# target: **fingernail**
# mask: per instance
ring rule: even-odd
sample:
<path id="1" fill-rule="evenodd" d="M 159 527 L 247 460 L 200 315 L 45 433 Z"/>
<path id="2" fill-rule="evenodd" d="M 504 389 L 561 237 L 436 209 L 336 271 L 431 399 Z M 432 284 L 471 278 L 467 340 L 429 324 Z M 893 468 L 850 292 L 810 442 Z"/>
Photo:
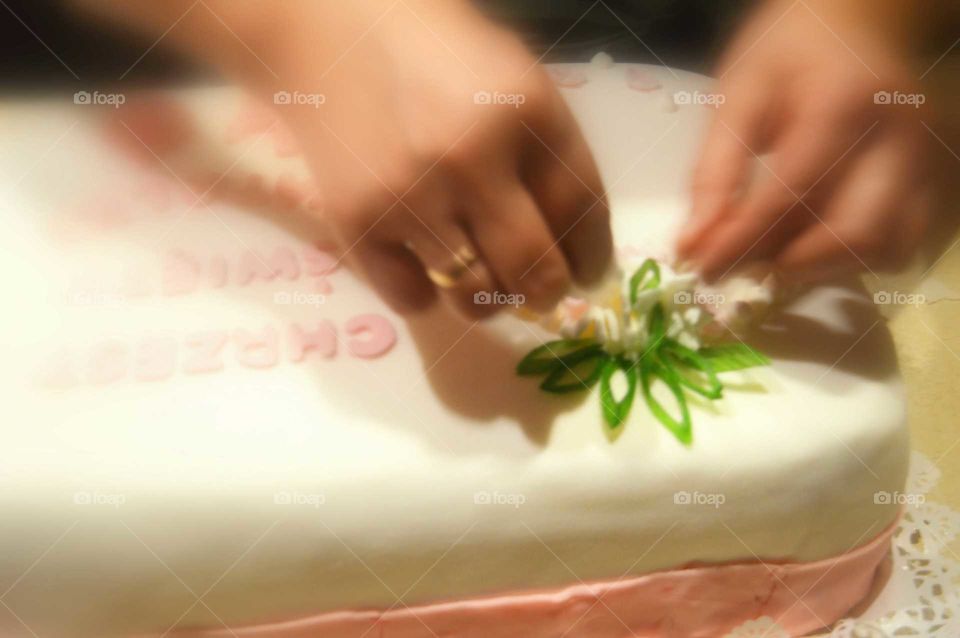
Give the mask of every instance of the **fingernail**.
<path id="1" fill-rule="evenodd" d="M 698 273 L 698 265 L 694 259 L 683 259 L 676 264 L 675 271 L 680 274 Z"/>

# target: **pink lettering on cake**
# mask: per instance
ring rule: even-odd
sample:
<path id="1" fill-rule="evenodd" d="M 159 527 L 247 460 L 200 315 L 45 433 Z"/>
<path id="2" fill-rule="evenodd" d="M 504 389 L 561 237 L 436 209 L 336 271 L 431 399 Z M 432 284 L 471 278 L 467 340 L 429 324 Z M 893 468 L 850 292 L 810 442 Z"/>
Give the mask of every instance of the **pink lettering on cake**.
<path id="1" fill-rule="evenodd" d="M 323 358 L 331 358 L 336 354 L 337 346 L 337 339 L 336 330 L 332 323 L 324 320 L 317 323 L 316 327 L 312 329 L 305 329 L 298 324 L 291 324 L 289 331 L 289 345 L 290 359 L 294 362 L 302 362 L 311 352 Z"/>
<path id="2" fill-rule="evenodd" d="M 221 255 L 217 255 L 211 258 L 208 272 L 210 284 L 212 288 L 217 289 L 225 287 L 228 282 L 228 267 L 226 258 Z"/>
<path id="3" fill-rule="evenodd" d="M 135 350 L 133 366 L 134 372 L 134 378 L 138 381 L 161 381 L 170 377 L 176 372 L 177 362 L 177 353 L 178 345 L 176 340 L 171 337 L 147 337 L 140 342 Z"/>
<path id="4" fill-rule="evenodd" d="M 322 249 L 310 246 L 306 248 L 303 253 L 304 271 L 307 276 L 318 277 L 324 277 L 333 273 L 339 266 L 339 261 L 330 253 Z"/>
<path id="5" fill-rule="evenodd" d="M 92 348 L 88 362 L 88 381 L 95 385 L 105 385 L 118 381 L 126 376 L 129 366 L 129 347 L 121 341 L 110 340 L 99 343 Z"/>
<path id="6" fill-rule="evenodd" d="M 42 387 L 54 390 L 64 390 L 77 386 L 81 382 L 72 353 L 65 349 L 61 349 L 50 356 L 41 365 L 35 381 Z"/>
<path id="7" fill-rule="evenodd" d="M 210 331 L 208 332 L 194 333 L 187 336 L 184 340 L 185 356 L 183 364 L 183 372 L 190 374 L 199 374 L 219 371 L 223 369 L 224 364 L 221 352 L 226 344 L 228 337 L 227 333 L 222 331 Z"/>
<path id="8" fill-rule="evenodd" d="M 233 340 L 237 347 L 237 359 L 240 364 L 247 367 L 260 369 L 273 367 L 277 364 L 279 357 L 279 339 L 277 331 L 274 327 L 268 326 L 257 334 L 243 329 L 235 331 Z"/>
<path id="9" fill-rule="evenodd" d="M 173 251 L 164 256 L 161 267 L 161 289 L 163 294 L 167 296 L 175 296 L 193 293 L 199 285 L 201 265 L 197 259 L 183 251 Z"/>
<path id="10" fill-rule="evenodd" d="M 283 354 L 290 363 L 299 364 L 312 357 L 321 360 L 331 360 L 338 354 L 339 342 L 337 327 L 329 320 L 319 320 L 313 323 L 286 324 L 283 328 L 267 325 L 258 330 L 238 329 L 230 332 L 217 330 L 192 332 L 181 336 L 170 334 L 149 334 L 131 342 L 112 338 L 85 349 L 61 349 L 41 363 L 34 378 L 37 385 L 52 390 L 65 390 L 82 384 L 105 385 L 120 381 L 153 382 L 168 380 L 179 372 L 189 376 L 224 371 L 228 359 L 247 369 L 269 369 L 279 364 Z M 392 349 L 397 340 L 397 332 L 390 320 L 378 314 L 361 314 L 351 318 L 345 323 L 346 349 L 351 356 L 367 359 L 383 356 Z"/>
<path id="11" fill-rule="evenodd" d="M 389 320 L 382 316 L 375 314 L 364 314 L 351 318 L 345 325 L 345 332 L 352 337 L 347 342 L 348 350 L 355 356 L 362 358 L 375 358 L 381 356 L 390 350 L 396 342 L 396 332 Z"/>
<path id="12" fill-rule="evenodd" d="M 290 281 L 297 279 L 300 275 L 300 266 L 295 253 L 289 247 L 281 247 L 276 249 L 267 261 L 260 255 L 252 251 L 247 251 L 241 256 L 238 266 L 237 282 L 241 285 L 247 285 L 258 279 L 265 281 L 271 281 L 279 276 Z"/>

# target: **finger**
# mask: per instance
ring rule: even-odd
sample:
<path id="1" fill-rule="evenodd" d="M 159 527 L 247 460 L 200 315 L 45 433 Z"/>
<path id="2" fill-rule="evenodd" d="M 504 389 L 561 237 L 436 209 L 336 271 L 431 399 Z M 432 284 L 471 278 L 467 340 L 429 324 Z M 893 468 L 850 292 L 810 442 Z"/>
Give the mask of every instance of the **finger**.
<path id="1" fill-rule="evenodd" d="M 385 302 L 398 314 L 410 314 L 423 310 L 432 304 L 436 297 L 434 286 L 427 277 L 420 262 L 406 247 L 401 244 L 363 240 L 350 251 L 348 258 L 357 263 L 371 285 Z"/>
<path id="2" fill-rule="evenodd" d="M 723 228 L 701 242 L 697 259 L 699 269 L 709 279 L 732 268 L 736 263 L 777 254 L 799 232 L 815 219 L 806 201 L 811 193 L 834 171 L 839 171 L 857 157 L 859 149 L 858 142 L 864 142 L 875 125 L 869 125 L 858 134 L 853 126 L 841 126 L 842 115 L 819 117 L 809 114 L 794 121 L 777 145 L 767 176 L 748 192 L 740 205 L 729 215 Z"/>
<path id="3" fill-rule="evenodd" d="M 418 258 L 429 278 L 433 273 L 438 294 L 459 312 L 471 318 L 484 318 L 497 311 L 498 307 L 490 301 L 497 290 L 497 284 L 488 267 L 480 257 L 479 249 L 453 216 L 445 216 L 428 224 L 414 221 L 408 246 Z"/>
<path id="4" fill-rule="evenodd" d="M 905 214 L 904 207 L 919 201 L 911 193 L 917 186 L 908 159 L 902 154 L 896 143 L 889 142 L 873 146 L 852 169 L 848 178 L 832 200 L 821 218 L 787 246 L 777 259 L 778 264 L 792 279 L 805 282 L 818 281 L 849 272 L 896 267 L 915 244 L 925 225 L 926 212 L 918 208 Z"/>
<path id="5" fill-rule="evenodd" d="M 691 220 L 678 239 L 678 255 L 686 259 L 694 254 L 699 243 L 728 211 L 749 179 L 753 163 L 754 153 L 762 153 L 765 130 L 769 125 L 765 116 L 772 110 L 773 100 L 764 85 L 753 85 L 746 87 L 732 86 L 722 94 L 728 98 L 718 109 L 713 118 L 693 173 Z"/>
<path id="6" fill-rule="evenodd" d="M 532 165 L 526 172 L 525 181 L 537 204 L 566 258 L 574 278 L 580 283 L 586 285 L 597 281 L 606 271 L 609 266 L 613 249 L 609 210 L 601 179 L 591 153 L 580 131 L 576 130 L 571 140 L 554 155 L 552 149 L 548 149 L 538 158 L 530 161 Z"/>
<path id="7" fill-rule="evenodd" d="M 570 285 L 570 272 L 564 257 L 542 215 L 529 192 L 516 183 L 500 200 L 490 200 L 468 214 L 467 221 L 469 229 L 477 242 L 482 256 L 492 271 L 495 278 L 511 293 L 523 296 L 523 301 L 534 310 L 545 311 L 553 308 Z"/>

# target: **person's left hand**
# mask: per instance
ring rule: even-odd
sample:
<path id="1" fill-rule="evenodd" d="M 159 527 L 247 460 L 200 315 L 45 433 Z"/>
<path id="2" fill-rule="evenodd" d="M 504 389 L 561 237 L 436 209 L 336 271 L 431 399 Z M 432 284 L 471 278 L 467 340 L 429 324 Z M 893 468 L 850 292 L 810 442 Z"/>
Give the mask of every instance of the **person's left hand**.
<path id="1" fill-rule="evenodd" d="M 716 113 L 695 172 L 693 190 L 693 217 L 678 243 L 678 254 L 709 279 L 721 277 L 740 263 L 760 259 L 773 261 L 785 274 L 798 281 L 815 281 L 851 271 L 898 269 L 916 250 L 930 217 L 928 172 L 924 162 L 930 137 L 921 120 L 926 110 L 915 103 L 925 101 L 908 66 L 904 43 L 893 28 L 882 28 L 851 9 L 851 2 L 797 4 L 773 0 L 753 17 L 729 50 L 720 69 L 718 93 L 726 98 Z"/>

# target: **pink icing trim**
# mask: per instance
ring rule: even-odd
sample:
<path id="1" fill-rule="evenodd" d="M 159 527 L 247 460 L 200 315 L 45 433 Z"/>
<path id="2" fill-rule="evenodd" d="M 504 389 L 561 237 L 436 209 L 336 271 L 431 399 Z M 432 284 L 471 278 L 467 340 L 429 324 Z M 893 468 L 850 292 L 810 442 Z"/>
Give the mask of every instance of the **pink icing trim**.
<path id="1" fill-rule="evenodd" d="M 355 356 L 362 358 L 375 358 L 381 356 L 390 350 L 396 342 L 396 332 L 389 320 L 379 315 L 373 314 L 355 316 L 346 322 L 345 327 L 346 334 L 353 336 L 347 342 L 348 350 Z"/>
<path id="2" fill-rule="evenodd" d="M 628 87 L 634 90 L 645 92 L 655 91 L 662 88 L 662 84 L 658 78 L 652 73 L 646 69 L 639 67 L 627 67 L 626 74 Z"/>
<path id="3" fill-rule="evenodd" d="M 588 82 L 588 76 L 582 69 L 566 67 L 548 67 L 547 70 L 552 79 L 557 86 L 565 88 L 577 88 L 584 85 Z"/>
<path id="4" fill-rule="evenodd" d="M 807 563 L 765 564 L 754 562 L 666 571 L 601 583 L 580 584 L 558 590 L 531 592 L 410 607 L 398 605 L 386 611 L 347 611 L 327 613 L 305 619 L 240 628 L 185 631 L 168 634 L 173 638 L 353 638 L 361 635 L 396 638 L 425 638 L 432 636 L 467 638 L 620 638 L 631 635 L 641 638 L 718 638 L 747 621 L 764 615 L 773 617 L 790 635 L 801 636 L 837 620 L 868 595 L 878 567 L 889 552 L 895 522 L 872 541 L 838 557 Z"/>

